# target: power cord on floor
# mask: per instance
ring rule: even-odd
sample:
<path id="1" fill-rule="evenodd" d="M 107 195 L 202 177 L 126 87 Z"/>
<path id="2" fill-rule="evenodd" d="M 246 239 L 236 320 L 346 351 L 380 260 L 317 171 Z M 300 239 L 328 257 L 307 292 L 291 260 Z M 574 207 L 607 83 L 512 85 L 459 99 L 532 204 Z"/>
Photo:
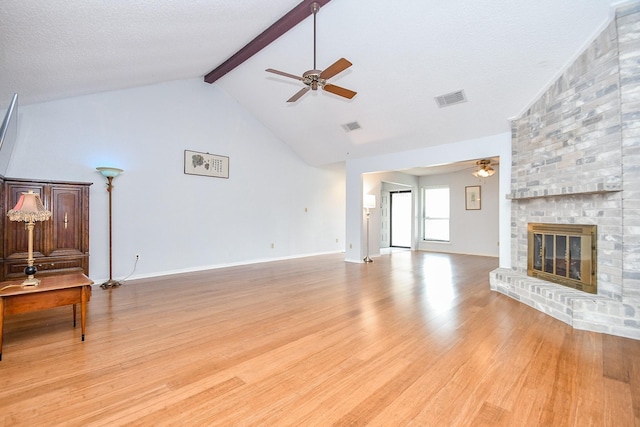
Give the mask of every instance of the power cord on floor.
<path id="1" fill-rule="evenodd" d="M 132 276 L 135 271 L 137 267 L 137 264 L 139 260 L 139 258 L 137 255 L 136 257 L 132 271 L 124 278 L 120 281 L 118 281 L 122 284 L 124 284 L 127 279 Z"/>

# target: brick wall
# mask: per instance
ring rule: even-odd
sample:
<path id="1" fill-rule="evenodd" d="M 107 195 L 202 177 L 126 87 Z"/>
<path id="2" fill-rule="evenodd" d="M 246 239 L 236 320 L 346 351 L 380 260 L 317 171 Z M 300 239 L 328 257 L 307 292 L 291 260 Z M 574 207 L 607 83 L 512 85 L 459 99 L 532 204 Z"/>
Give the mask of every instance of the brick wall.
<path id="1" fill-rule="evenodd" d="M 640 1 L 618 8 L 615 18 L 566 71 L 522 116 L 512 121 L 512 264 L 512 269 L 498 269 L 491 274 L 492 289 L 506 294 L 578 328 L 640 339 Z M 596 296 L 526 276 L 527 256 L 527 226 L 528 222 L 596 224 L 598 228 L 597 274 L 598 292 Z"/>
<path id="2" fill-rule="evenodd" d="M 633 300 L 640 306 L 640 2 L 618 11 L 617 21 L 619 34 L 618 38 L 620 73 L 620 90 L 622 129 L 623 222 L 623 294 L 629 301 Z"/>

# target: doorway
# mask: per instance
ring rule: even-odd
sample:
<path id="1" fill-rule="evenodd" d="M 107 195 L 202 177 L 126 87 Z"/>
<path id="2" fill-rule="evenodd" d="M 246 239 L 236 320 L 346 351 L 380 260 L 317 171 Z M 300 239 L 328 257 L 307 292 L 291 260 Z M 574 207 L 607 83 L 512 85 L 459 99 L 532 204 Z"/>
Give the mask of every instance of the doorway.
<path id="1" fill-rule="evenodd" d="M 411 248 L 412 238 L 412 192 L 409 190 L 403 190 L 399 191 L 390 191 L 390 247 Z"/>

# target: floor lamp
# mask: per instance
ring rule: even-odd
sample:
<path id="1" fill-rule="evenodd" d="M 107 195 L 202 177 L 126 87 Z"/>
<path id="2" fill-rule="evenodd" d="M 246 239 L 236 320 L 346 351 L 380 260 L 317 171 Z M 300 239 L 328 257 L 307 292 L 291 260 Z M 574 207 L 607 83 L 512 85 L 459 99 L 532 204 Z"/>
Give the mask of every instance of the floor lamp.
<path id="1" fill-rule="evenodd" d="M 25 222 L 28 232 L 28 251 L 27 266 L 24 271 L 28 278 L 22 283 L 22 287 L 35 286 L 39 286 L 40 280 L 34 277 L 37 271 L 34 265 L 33 250 L 33 237 L 35 222 L 45 221 L 51 217 L 52 213 L 45 209 L 39 195 L 30 190 L 26 193 L 22 193 L 15 207 L 7 213 L 10 221 L 20 221 Z"/>
<path id="2" fill-rule="evenodd" d="M 366 257 L 362 260 L 366 263 L 370 263 L 374 260 L 369 256 L 369 229 L 370 213 L 370 209 L 374 209 L 376 206 L 376 200 L 375 195 L 364 195 L 363 206 L 366 210 L 367 235 L 366 244 Z"/>
<path id="3" fill-rule="evenodd" d="M 105 289 L 120 286 L 121 283 L 113 279 L 112 272 L 112 191 L 113 187 L 112 183 L 113 179 L 119 175 L 124 170 L 111 167 L 98 167 L 97 169 L 103 176 L 107 178 L 107 191 L 109 195 L 108 199 L 109 219 L 109 280 L 101 284 L 101 288 Z"/>

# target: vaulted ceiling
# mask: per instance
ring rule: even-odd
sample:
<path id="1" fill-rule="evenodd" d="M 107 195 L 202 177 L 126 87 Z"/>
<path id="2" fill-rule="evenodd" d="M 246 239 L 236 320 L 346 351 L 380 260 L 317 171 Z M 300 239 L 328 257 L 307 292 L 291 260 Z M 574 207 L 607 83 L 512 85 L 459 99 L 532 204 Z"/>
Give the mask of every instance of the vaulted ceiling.
<path id="1" fill-rule="evenodd" d="M 304 86 L 299 81 L 265 72 L 268 67 L 298 75 L 313 68 L 313 19 L 311 15 L 263 49 L 213 83 L 219 86 L 311 165 L 324 165 L 359 157 L 382 154 L 488 136 L 510 131 L 508 119 L 521 113 L 607 24 L 613 15 L 615 0 L 332 0 L 317 12 L 317 66 L 321 70 L 343 56 L 354 65 L 331 79 L 331 83 L 359 92 L 351 101 L 320 90 L 308 93 L 294 104 L 285 101 Z M 0 108 L 6 108 L 13 92 L 19 93 L 21 105 L 187 78 L 203 78 L 208 74 L 301 2 L 299 0 L 200 0 L 158 2 L 145 0 L 114 2 L 75 0 L 45 2 L 38 0 L 4 0 L 0 13 Z M 440 109 L 434 97 L 463 90 L 468 101 Z M 344 125 L 356 121 L 360 128 L 347 133 Z"/>

